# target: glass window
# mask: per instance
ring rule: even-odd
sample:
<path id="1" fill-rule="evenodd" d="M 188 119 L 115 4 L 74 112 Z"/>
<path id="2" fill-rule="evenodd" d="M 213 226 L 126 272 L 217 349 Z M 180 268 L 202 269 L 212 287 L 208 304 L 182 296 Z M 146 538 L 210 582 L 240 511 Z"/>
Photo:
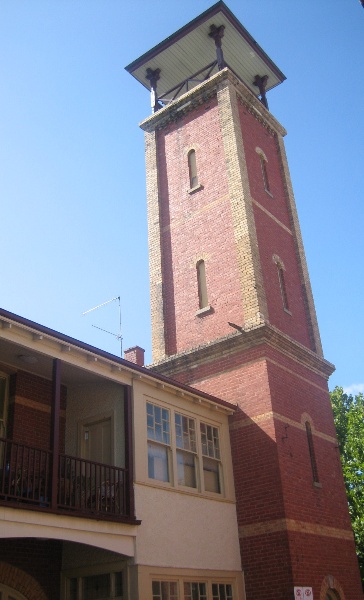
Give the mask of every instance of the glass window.
<path id="1" fill-rule="evenodd" d="M 271 193 L 268 176 L 267 168 L 267 164 L 265 159 L 261 153 L 260 156 L 259 154 L 261 166 L 263 179 L 264 187 L 267 192 Z"/>
<path id="2" fill-rule="evenodd" d="M 206 278 L 206 274 L 205 263 L 202 259 L 196 264 L 197 274 L 198 291 L 199 301 L 199 307 L 200 309 L 208 307 L 207 287 Z"/>
<path id="3" fill-rule="evenodd" d="M 319 483 L 319 480 L 316 460 L 314 447 L 312 431 L 310 422 L 306 421 L 305 425 L 309 451 L 313 480 L 315 483 Z"/>
<path id="4" fill-rule="evenodd" d="M 190 188 L 195 188 L 198 184 L 197 166 L 196 159 L 196 154 L 195 150 L 191 150 L 188 154 L 188 162 L 189 172 L 190 184 Z"/>
<path id="5" fill-rule="evenodd" d="M 110 596 L 110 576 L 107 572 L 107 574 L 96 575 L 84 577 L 83 582 L 83 600 L 108 600 Z"/>
<path id="6" fill-rule="evenodd" d="M 159 581 L 152 581 L 153 600 L 178 600 L 178 586 L 177 582 Z"/>
<path id="7" fill-rule="evenodd" d="M 169 411 L 153 404 L 147 403 L 147 427 L 148 439 L 164 443 L 170 445 L 170 428 Z"/>
<path id="8" fill-rule="evenodd" d="M 218 428 L 202 423 L 200 424 L 203 461 L 203 469 L 205 490 L 210 492 L 221 493 L 220 476 L 220 457 L 219 434 Z"/>
<path id="9" fill-rule="evenodd" d="M 220 459 L 219 434 L 218 428 L 212 426 L 201 422 L 200 426 L 201 432 L 202 454 L 211 458 Z"/>
<path id="10" fill-rule="evenodd" d="M 184 582 L 184 600 L 207 600 L 206 583 L 190 582 Z"/>
<path id="11" fill-rule="evenodd" d="M 148 475 L 150 478 L 165 482 L 169 481 L 168 454 L 168 448 L 166 447 L 151 443 L 148 443 Z"/>
<path id="12" fill-rule="evenodd" d="M 288 299 L 285 280 L 283 265 L 277 264 L 278 274 L 279 281 L 282 299 L 283 304 L 283 308 L 288 311 L 289 309 Z"/>
<path id="13" fill-rule="evenodd" d="M 165 482 L 169 482 L 169 456 L 170 434 L 170 416 L 168 410 L 152 404 L 147 403 L 147 431 L 148 443 L 148 475 L 150 478 Z"/>
<path id="14" fill-rule="evenodd" d="M 69 600 L 77 600 L 77 596 L 78 582 L 77 578 L 72 578 L 70 579 L 69 580 Z"/>
<path id="15" fill-rule="evenodd" d="M 116 572 L 114 575 L 115 595 L 117 597 L 122 597 L 123 595 L 123 576 L 122 578 L 123 573 L 120 571 L 121 572 Z"/>
<path id="16" fill-rule="evenodd" d="M 195 423 L 194 419 L 189 418 L 178 413 L 175 413 L 175 422 L 177 454 L 177 468 L 178 484 L 195 488 L 197 487 L 196 476 L 196 442 Z"/>
<path id="17" fill-rule="evenodd" d="M 212 588 L 213 600 L 233 600 L 232 588 L 232 584 L 220 584 L 222 583 L 217 584 L 213 583 L 215 584 L 212 584 Z"/>

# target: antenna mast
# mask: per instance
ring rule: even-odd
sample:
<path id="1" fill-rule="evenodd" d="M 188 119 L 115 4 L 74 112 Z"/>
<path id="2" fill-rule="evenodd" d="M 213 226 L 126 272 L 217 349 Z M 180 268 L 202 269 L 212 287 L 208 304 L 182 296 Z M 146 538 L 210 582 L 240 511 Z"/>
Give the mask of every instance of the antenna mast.
<path id="1" fill-rule="evenodd" d="M 120 340 L 120 355 L 122 358 L 122 339 L 123 341 L 121 330 L 121 301 L 120 296 L 111 299 L 94 307 L 83 312 L 82 315 L 83 316 L 100 308 L 108 304 L 117 300 L 118 300 L 119 312 L 119 333 L 117 334 L 114 333 L 106 330 L 93 324 L 92 327 L 96 328 L 107 333 L 116 337 L 119 342 Z"/>

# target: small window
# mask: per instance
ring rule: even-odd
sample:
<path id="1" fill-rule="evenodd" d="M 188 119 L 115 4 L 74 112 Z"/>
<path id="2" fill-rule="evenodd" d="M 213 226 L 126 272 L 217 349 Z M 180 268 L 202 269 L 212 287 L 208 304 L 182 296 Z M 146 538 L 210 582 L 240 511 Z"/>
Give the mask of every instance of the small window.
<path id="1" fill-rule="evenodd" d="M 169 464 L 170 442 L 170 416 L 168 410 L 152 404 L 147 403 L 147 426 L 148 448 L 148 475 L 150 478 L 165 482 L 169 482 Z"/>
<path id="2" fill-rule="evenodd" d="M 326 594 L 325 600 L 340 600 L 340 595 L 334 590 L 328 590 Z"/>
<path id="3" fill-rule="evenodd" d="M 212 588 L 213 600 L 233 600 L 232 586 L 231 584 L 213 583 Z"/>
<path id="4" fill-rule="evenodd" d="M 205 490 L 210 492 L 221 493 L 220 476 L 220 457 L 219 436 L 219 432 L 217 428 L 204 423 L 200 423 L 201 441 L 202 446 L 204 482 Z"/>
<path id="5" fill-rule="evenodd" d="M 196 442 L 195 423 L 194 419 L 189 418 L 176 412 L 175 417 L 176 443 L 177 448 L 176 452 L 177 460 L 177 464 L 178 484 L 194 488 L 197 488 L 196 475 Z"/>
<path id="6" fill-rule="evenodd" d="M 79 577 L 74 577 L 67 579 L 66 596 L 68 600 L 123 600 L 123 574 L 121 570 L 120 572 L 103 573 L 92 575 L 87 575 Z"/>
<path id="7" fill-rule="evenodd" d="M 178 582 L 160 581 L 153 581 L 152 584 L 153 600 L 178 600 Z"/>
<path id="8" fill-rule="evenodd" d="M 205 264 L 204 260 L 199 260 L 196 266 L 197 272 L 198 291 L 199 301 L 199 309 L 205 308 L 209 306 L 208 301 L 207 294 L 206 273 Z"/>
<path id="9" fill-rule="evenodd" d="M 262 173 L 264 187 L 265 191 L 269 193 L 271 196 L 271 191 L 269 181 L 267 167 L 267 161 L 263 155 L 259 154 L 260 161 Z"/>
<path id="10" fill-rule="evenodd" d="M 311 464 L 313 479 L 314 483 L 319 483 L 319 479 L 314 448 L 312 431 L 310 422 L 308 421 L 307 420 L 305 424 L 308 443 L 309 452 Z"/>
<path id="11" fill-rule="evenodd" d="M 197 187 L 198 185 L 197 167 L 196 158 L 196 154 L 195 150 L 190 150 L 188 154 L 188 163 L 189 171 L 190 187 L 191 189 Z"/>
<path id="12" fill-rule="evenodd" d="M 110 597 L 110 578 L 109 574 L 102 574 L 98 575 L 87 576 L 83 578 L 83 600 L 99 600 Z"/>
<path id="13" fill-rule="evenodd" d="M 278 263 L 277 262 L 278 276 L 279 282 L 282 300 L 283 304 L 283 308 L 287 311 L 289 311 L 289 306 L 287 293 L 285 279 L 284 270 L 282 265 Z"/>
<path id="14" fill-rule="evenodd" d="M 192 582 L 184 582 L 184 600 L 207 600 L 207 596 L 206 583 Z"/>

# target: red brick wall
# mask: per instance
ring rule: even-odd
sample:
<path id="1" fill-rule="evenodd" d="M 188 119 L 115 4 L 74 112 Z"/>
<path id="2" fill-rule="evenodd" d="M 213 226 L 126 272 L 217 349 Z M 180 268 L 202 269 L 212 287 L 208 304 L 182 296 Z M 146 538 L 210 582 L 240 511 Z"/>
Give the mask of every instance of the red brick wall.
<path id="1" fill-rule="evenodd" d="M 30 445 L 46 450 L 50 449 L 51 416 L 52 394 L 52 382 L 48 380 L 26 372 L 20 371 L 11 377 L 10 386 L 10 400 L 8 424 L 8 437 L 19 443 Z M 61 386 L 61 393 L 60 441 L 60 452 L 64 452 L 65 442 L 65 415 L 67 392 L 65 386 Z"/>
<path id="2" fill-rule="evenodd" d="M 270 323 L 308 347 L 311 345 L 307 323 L 306 312 L 295 247 L 287 202 L 278 147 L 274 135 L 257 120 L 243 105 L 239 103 L 239 111 L 251 194 L 253 199 L 261 206 L 254 205 L 254 215 L 260 254 L 260 258 L 267 301 L 269 318 Z M 283 262 L 285 269 L 284 274 L 289 308 L 291 315 L 284 311 L 276 265 L 271 258 L 276 254 Z M 265 191 L 260 159 L 256 150 L 257 146 L 263 151 L 267 159 L 266 165 L 272 197 Z M 265 211 L 269 212 L 274 218 L 268 215 Z"/>
<path id="3" fill-rule="evenodd" d="M 215 99 L 188 114 L 182 119 L 159 132 L 158 137 L 159 182 L 161 202 L 161 219 L 166 338 L 167 354 L 172 354 L 232 332 L 227 321 L 242 323 L 243 313 L 234 239 L 217 103 Z M 205 259 L 208 300 L 213 312 L 204 316 L 196 316 L 199 306 L 196 266 L 198 259 Z M 189 179 L 187 148 L 195 148 L 199 181 L 204 188 L 188 195 Z M 222 278 L 222 265 L 225 273 Z"/>
<path id="4" fill-rule="evenodd" d="M 21 592 L 27 598 L 34 600 L 40 600 L 41 595 L 49 600 L 60 600 L 60 580 L 62 543 L 57 541 L 43 540 L 25 539 L 3 539 L 0 543 L 0 582 Z"/>
<path id="5" fill-rule="evenodd" d="M 321 584 L 327 575 L 332 575 L 341 583 L 347 599 L 363 599 L 353 542 L 350 538 L 351 528 L 326 379 L 270 347 L 262 345 L 249 350 L 217 359 L 180 375 L 180 380 L 238 405 L 240 409 L 231 417 L 230 432 L 237 506 L 237 517 L 241 535 L 241 553 L 249 600 L 272 600 L 277 597 L 289 598 L 295 585 L 314 587 L 314 597 L 319 598 Z M 307 418 L 312 424 L 313 440 L 320 487 L 314 485 L 305 424 Z M 309 533 L 286 531 L 286 519 L 310 529 Z M 264 531 L 258 535 L 262 526 Z"/>

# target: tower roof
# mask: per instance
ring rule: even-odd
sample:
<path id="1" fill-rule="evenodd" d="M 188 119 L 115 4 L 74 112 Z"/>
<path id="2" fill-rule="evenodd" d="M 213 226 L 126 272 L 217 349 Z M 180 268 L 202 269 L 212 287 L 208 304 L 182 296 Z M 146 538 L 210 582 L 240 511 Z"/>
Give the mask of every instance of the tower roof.
<path id="1" fill-rule="evenodd" d="M 154 73 L 158 72 L 158 99 L 165 103 L 177 98 L 203 81 L 218 71 L 219 67 L 216 56 L 214 39 L 210 36 L 211 28 L 216 31 L 222 27 L 222 47 L 224 58 L 224 63 L 258 97 L 259 89 L 254 82 L 257 76 L 261 78 L 267 76 L 266 89 L 268 91 L 285 80 L 284 75 L 262 49 L 224 3 L 220 0 L 210 8 L 127 66 L 126 70 L 138 80 L 146 89 L 152 90 L 152 82 L 147 77 L 147 70 Z"/>

